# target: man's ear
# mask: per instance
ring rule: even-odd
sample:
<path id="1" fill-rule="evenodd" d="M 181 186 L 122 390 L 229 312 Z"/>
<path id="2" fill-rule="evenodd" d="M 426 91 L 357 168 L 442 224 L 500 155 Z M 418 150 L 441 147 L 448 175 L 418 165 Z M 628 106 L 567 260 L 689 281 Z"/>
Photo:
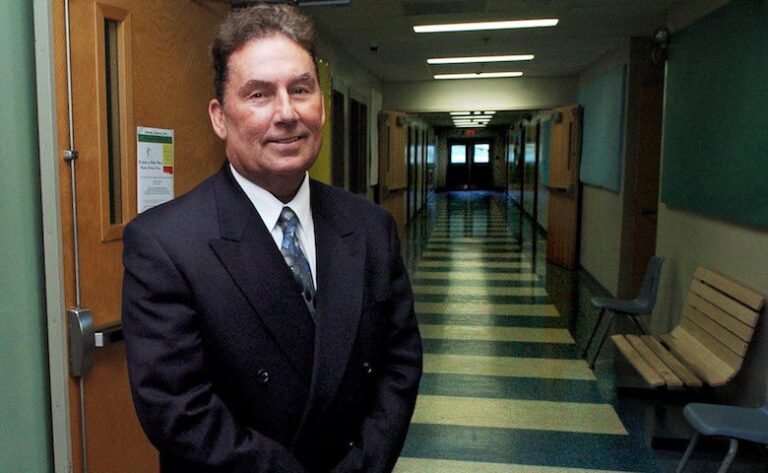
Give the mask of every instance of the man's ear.
<path id="1" fill-rule="evenodd" d="M 208 111 L 213 130 L 222 140 L 226 140 L 227 136 L 223 106 L 218 100 L 214 98 L 209 102 Z"/>

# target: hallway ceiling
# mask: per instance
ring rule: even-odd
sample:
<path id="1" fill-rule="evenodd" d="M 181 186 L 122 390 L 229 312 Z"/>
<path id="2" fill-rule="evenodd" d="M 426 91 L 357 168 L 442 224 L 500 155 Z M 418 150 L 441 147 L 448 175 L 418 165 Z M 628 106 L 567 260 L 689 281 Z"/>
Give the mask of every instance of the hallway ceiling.
<path id="1" fill-rule="evenodd" d="M 666 11 L 672 6 L 686 0 L 352 0 L 349 6 L 304 7 L 304 11 L 314 19 L 321 36 L 356 59 L 384 82 L 432 81 L 432 74 L 454 72 L 489 72 L 503 70 L 518 70 L 530 77 L 575 75 L 609 51 L 625 43 L 628 37 L 641 35 L 650 36 L 655 29 L 665 24 Z M 531 29 L 423 34 L 414 33 L 412 26 L 422 24 L 529 19 L 557 17 L 560 21 L 556 27 Z M 496 54 L 535 54 L 535 60 L 526 62 L 453 65 L 427 65 L 426 60 L 430 57 L 489 55 Z"/>
<path id="2" fill-rule="evenodd" d="M 352 0 L 348 6 L 303 7 L 303 11 L 313 18 L 321 36 L 353 57 L 384 82 L 434 81 L 433 74 L 467 72 L 522 71 L 526 77 L 574 76 L 612 50 L 626 44 L 631 36 L 651 36 L 656 29 L 666 24 L 666 16 L 669 8 L 691 0 Z M 558 26 L 545 28 L 469 32 L 418 34 L 413 31 L 413 25 L 528 19 L 555 18 L 560 20 Z M 498 54 L 535 54 L 533 61 L 478 64 L 427 65 L 427 58 L 438 57 L 493 55 Z M 451 117 L 446 113 L 427 113 L 419 116 L 434 126 L 452 126 Z M 521 112 L 499 111 L 488 125 L 509 125 L 519 118 Z"/>

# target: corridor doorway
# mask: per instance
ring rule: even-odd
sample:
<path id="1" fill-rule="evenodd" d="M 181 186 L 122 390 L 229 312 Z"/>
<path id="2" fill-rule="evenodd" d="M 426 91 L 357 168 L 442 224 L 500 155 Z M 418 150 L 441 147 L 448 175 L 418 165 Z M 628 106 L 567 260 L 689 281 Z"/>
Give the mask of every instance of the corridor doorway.
<path id="1" fill-rule="evenodd" d="M 448 140 L 448 161 L 446 183 L 448 189 L 491 189 L 493 181 L 491 162 L 492 151 L 492 142 L 487 139 L 461 139 L 461 140 Z"/>

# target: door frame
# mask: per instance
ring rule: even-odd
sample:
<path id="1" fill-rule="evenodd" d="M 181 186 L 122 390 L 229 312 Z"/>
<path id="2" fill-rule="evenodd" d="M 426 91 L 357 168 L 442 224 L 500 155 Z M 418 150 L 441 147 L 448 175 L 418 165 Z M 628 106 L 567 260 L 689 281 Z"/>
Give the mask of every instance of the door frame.
<path id="1" fill-rule="evenodd" d="M 64 293 L 64 273 L 62 225 L 60 208 L 59 160 L 64 158 L 57 155 L 59 147 L 57 132 L 55 76 L 56 72 L 54 53 L 53 29 L 54 7 L 51 1 L 35 0 L 33 5 L 35 40 L 36 87 L 42 215 L 44 267 L 49 368 L 51 429 L 54 471 L 58 473 L 68 472 L 72 462 L 72 453 L 70 421 L 69 376 L 69 363 Z"/>

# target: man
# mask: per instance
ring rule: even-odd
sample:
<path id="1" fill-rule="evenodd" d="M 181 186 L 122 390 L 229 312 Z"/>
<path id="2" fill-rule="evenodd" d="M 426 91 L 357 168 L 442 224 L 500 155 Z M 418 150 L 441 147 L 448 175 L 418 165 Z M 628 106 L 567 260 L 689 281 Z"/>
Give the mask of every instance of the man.
<path id="1" fill-rule="evenodd" d="M 401 449 L 414 406 L 421 369 L 421 343 L 415 319 L 410 285 L 401 259 L 395 226 L 389 214 L 360 197 L 310 180 L 307 171 L 317 157 L 325 115 L 313 52 L 314 33 L 310 21 L 291 6 L 260 5 L 234 12 L 221 26 L 213 45 L 216 95 L 208 107 L 214 132 L 225 141 L 228 164 L 191 192 L 136 218 L 125 230 L 123 321 L 131 386 L 139 418 L 150 440 L 159 449 L 162 472 L 391 472 Z"/>

